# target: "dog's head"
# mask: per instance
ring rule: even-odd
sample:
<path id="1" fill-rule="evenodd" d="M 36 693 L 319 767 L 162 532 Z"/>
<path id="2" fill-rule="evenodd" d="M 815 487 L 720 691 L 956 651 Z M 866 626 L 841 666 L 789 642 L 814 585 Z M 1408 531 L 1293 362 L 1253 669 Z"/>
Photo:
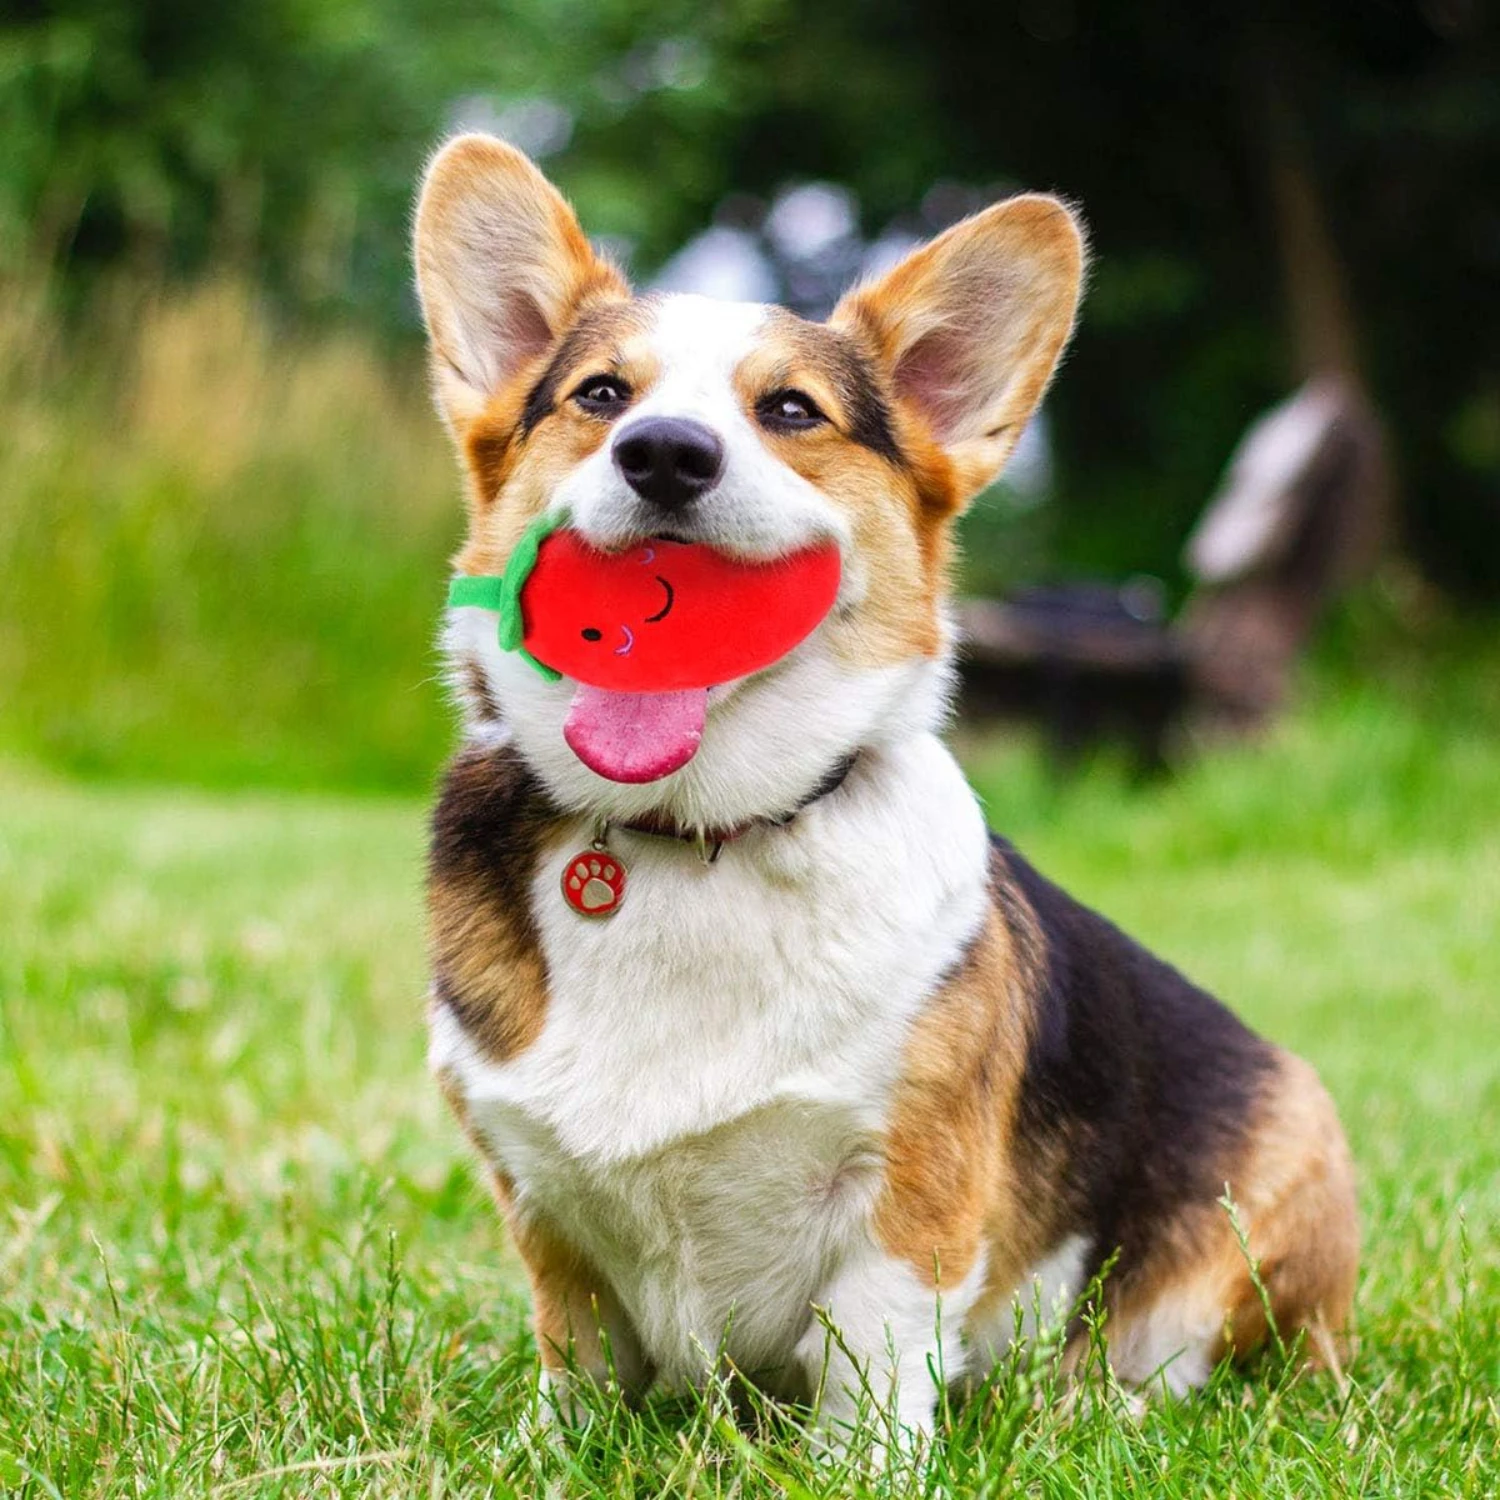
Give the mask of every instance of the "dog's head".
<path id="1" fill-rule="evenodd" d="M 560 804 L 617 818 L 661 811 L 688 826 L 720 827 L 794 808 L 849 752 L 928 727 L 941 715 L 951 668 L 944 604 L 953 523 L 967 502 L 999 472 L 1048 383 L 1074 323 L 1084 242 L 1075 218 L 1057 199 L 1026 195 L 1002 202 L 949 229 L 875 282 L 852 290 L 823 325 L 776 308 L 677 295 L 632 296 L 621 274 L 594 252 L 567 204 L 524 155 L 493 139 L 470 135 L 448 143 L 429 167 L 416 216 L 415 257 L 439 403 L 466 467 L 470 531 L 457 561 L 462 573 L 497 574 L 531 521 L 550 508 L 567 507 L 573 527 L 606 551 L 661 536 L 706 544 L 745 559 L 772 559 L 816 542 L 836 541 L 844 562 L 838 603 L 816 631 L 774 667 L 712 690 L 700 751 L 681 769 L 650 785 L 620 785 L 595 775 L 569 749 L 562 734 L 575 684 L 542 680 L 520 657 L 498 650 L 492 614 L 456 609 L 446 637 L 455 679 L 475 731 L 508 734 Z"/>

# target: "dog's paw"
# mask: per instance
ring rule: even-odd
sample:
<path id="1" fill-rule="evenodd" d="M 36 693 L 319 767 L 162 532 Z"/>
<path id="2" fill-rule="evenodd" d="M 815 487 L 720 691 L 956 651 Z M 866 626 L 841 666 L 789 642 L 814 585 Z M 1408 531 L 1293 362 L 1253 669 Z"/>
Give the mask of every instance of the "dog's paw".
<path id="1" fill-rule="evenodd" d="M 522 1435 L 527 1443 L 539 1449 L 560 1449 L 588 1426 L 593 1414 L 579 1378 L 573 1374 L 543 1370 L 540 1375 L 533 1399 L 521 1422 Z"/>

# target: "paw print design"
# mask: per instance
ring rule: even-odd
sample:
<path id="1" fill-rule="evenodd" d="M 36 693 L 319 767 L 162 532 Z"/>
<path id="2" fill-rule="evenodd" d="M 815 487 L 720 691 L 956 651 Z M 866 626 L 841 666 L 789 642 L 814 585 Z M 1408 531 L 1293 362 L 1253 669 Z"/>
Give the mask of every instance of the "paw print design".
<path id="1" fill-rule="evenodd" d="M 587 916 L 610 916 L 619 906 L 623 897 L 625 882 L 625 872 L 620 862 L 605 852 L 595 851 L 577 856 L 568 862 L 563 874 L 562 885 L 564 897 L 573 909 Z"/>

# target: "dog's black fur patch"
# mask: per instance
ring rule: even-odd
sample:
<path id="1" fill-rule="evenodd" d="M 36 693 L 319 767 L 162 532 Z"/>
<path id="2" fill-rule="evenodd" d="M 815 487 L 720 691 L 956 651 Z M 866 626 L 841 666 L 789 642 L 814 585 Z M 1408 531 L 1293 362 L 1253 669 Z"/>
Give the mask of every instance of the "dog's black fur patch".
<path id="1" fill-rule="evenodd" d="M 1144 1257 L 1156 1235 L 1186 1203 L 1211 1203 L 1221 1194 L 1252 1128 L 1257 1098 L 1275 1068 L 1275 1051 L 1211 996 L 1038 873 L 1007 841 L 993 837 L 995 894 L 1014 929 L 1016 902 L 1024 902 L 1041 949 L 1033 975 L 1033 1028 L 1022 1083 L 1016 1149 L 1023 1155 L 1061 1142 L 1066 1166 L 1062 1185 L 1069 1231 L 1086 1235 L 1094 1248 L 1090 1275 L 1118 1249 L 1123 1277 Z"/>
<path id="2" fill-rule="evenodd" d="M 482 878 L 490 892 L 518 913 L 527 907 L 525 898 L 542 832 L 561 815 L 546 794 L 540 782 L 513 747 L 506 745 L 493 748 L 464 750 L 450 762 L 442 779 L 431 825 L 430 874 L 435 880 L 461 876 Z"/>
<path id="3" fill-rule="evenodd" d="M 525 960 L 542 969 L 541 947 L 530 905 L 530 886 L 543 837 L 561 815 L 513 747 L 465 750 L 452 760 L 444 776 L 433 816 L 429 860 L 430 887 L 461 890 L 471 923 L 462 941 L 486 945 L 498 959 L 512 965 Z M 451 1011 L 461 1025 L 491 1056 L 508 1057 L 526 1042 L 517 1029 L 522 1023 L 509 1007 L 494 1005 L 492 996 L 467 994 L 452 976 L 456 956 L 444 952 L 440 938 L 433 949 L 433 998 Z"/>

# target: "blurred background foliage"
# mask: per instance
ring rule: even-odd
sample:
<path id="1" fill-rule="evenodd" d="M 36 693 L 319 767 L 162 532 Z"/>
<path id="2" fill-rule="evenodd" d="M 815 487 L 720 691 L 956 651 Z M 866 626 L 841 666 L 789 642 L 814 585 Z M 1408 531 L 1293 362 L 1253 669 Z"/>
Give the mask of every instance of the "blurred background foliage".
<path id="1" fill-rule="evenodd" d="M 980 203 L 1019 186 L 1058 190 L 1083 206 L 1098 254 L 1090 293 L 1032 477 L 993 498 L 969 523 L 969 583 L 990 589 L 1033 577 L 1154 575 L 1180 593 L 1179 549 L 1245 424 L 1309 373 L 1332 365 L 1362 377 L 1388 427 L 1399 485 L 1403 569 L 1393 609 L 1492 607 L 1500 592 L 1500 40 L 1487 0 L 1220 8 L 1040 0 L 809 7 L 786 0 L 589 0 L 276 0 L 212 7 L 181 0 L 11 0 L 0 12 L 0 400 L 0 742 L 78 769 L 409 786 L 432 766 L 443 736 L 430 645 L 445 556 L 457 539 L 457 489 L 423 390 L 405 244 L 413 184 L 433 143 L 459 125 L 492 129 L 533 151 L 637 279 L 702 277 L 702 258 L 816 313 L 844 281 Z"/>

